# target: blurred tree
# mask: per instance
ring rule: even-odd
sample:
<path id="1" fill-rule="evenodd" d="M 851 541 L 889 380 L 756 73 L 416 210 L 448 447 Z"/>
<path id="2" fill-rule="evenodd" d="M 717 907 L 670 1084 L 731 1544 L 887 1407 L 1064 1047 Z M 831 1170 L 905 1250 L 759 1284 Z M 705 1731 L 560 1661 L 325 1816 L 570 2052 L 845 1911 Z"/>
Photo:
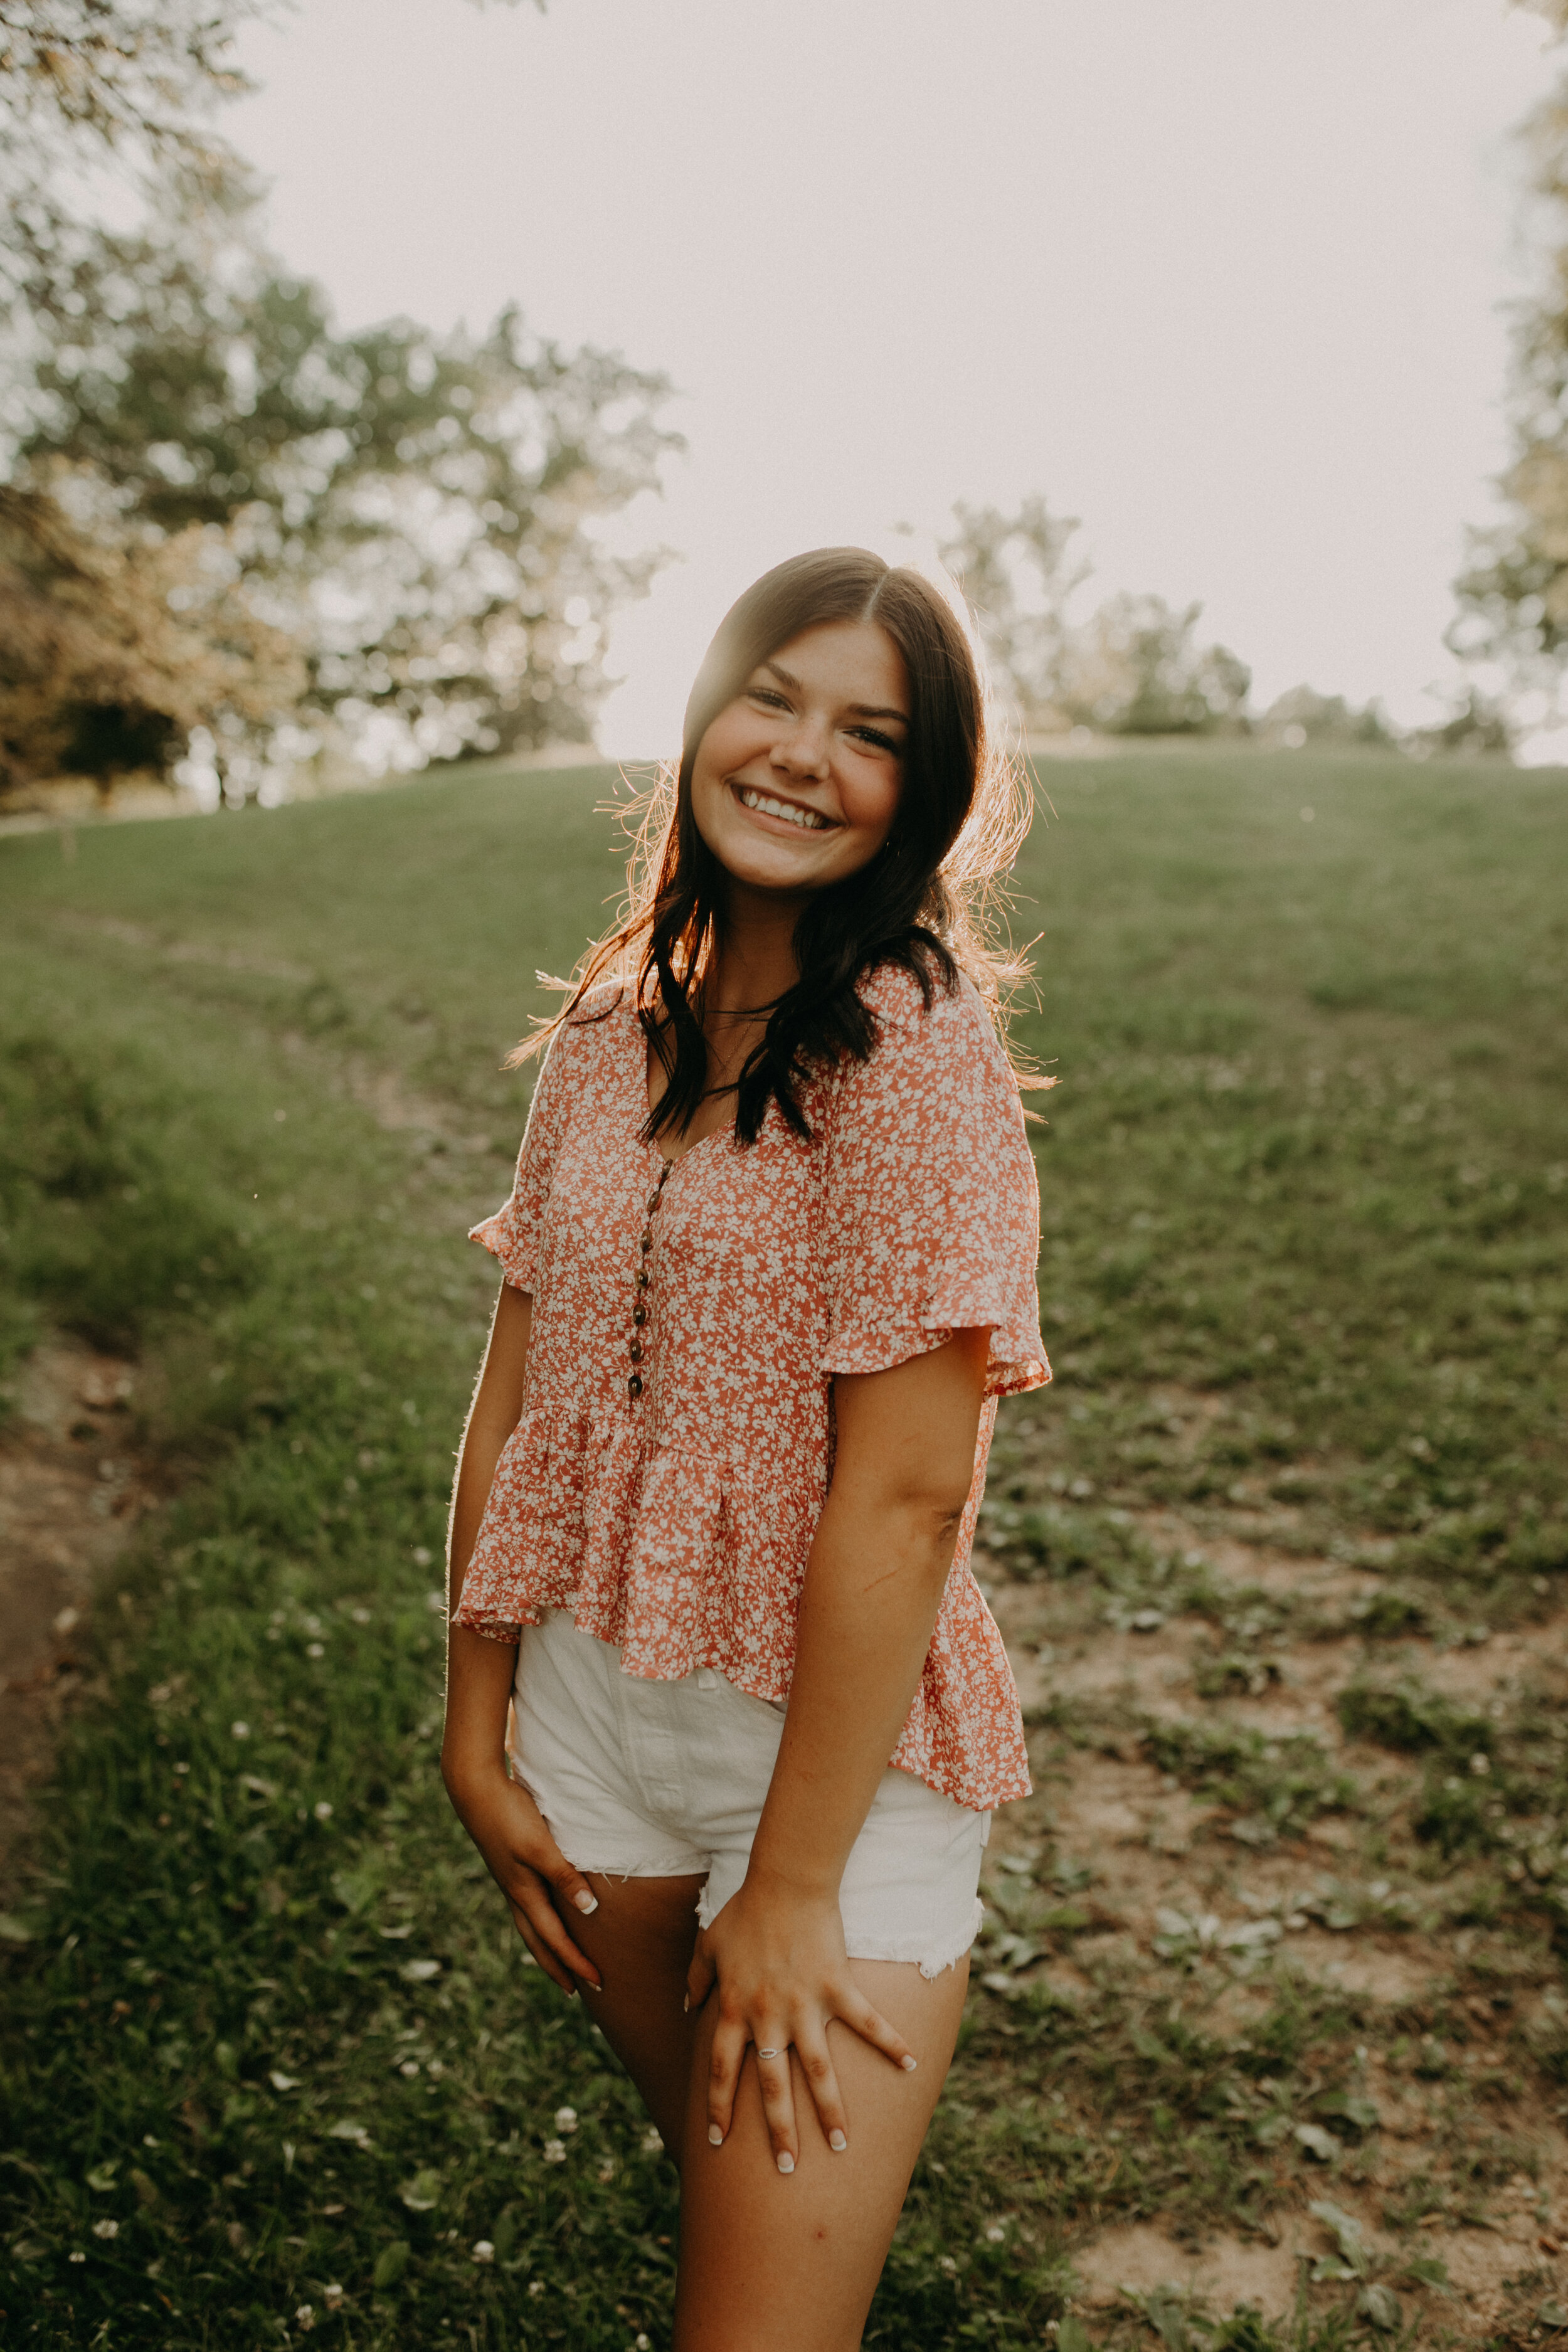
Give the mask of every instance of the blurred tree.
<path id="1" fill-rule="evenodd" d="M 939 551 L 973 607 L 994 680 L 1017 711 L 1026 734 L 1057 732 L 1079 724 L 1118 733 L 1193 732 L 1245 725 L 1250 672 L 1228 649 L 1194 642 L 1201 604 L 1178 612 L 1155 596 L 1114 596 L 1082 623 L 1072 620 L 1070 607 L 1091 571 L 1072 547 L 1080 524 L 1053 512 L 1037 493 L 1010 514 L 993 507 L 954 506 L 954 531 Z"/>
<path id="2" fill-rule="evenodd" d="M 1521 685 L 1533 674 L 1552 680 L 1568 648 L 1568 72 L 1564 70 L 1555 89 L 1522 127 L 1530 159 L 1530 189 L 1546 236 L 1541 291 L 1519 310 L 1514 343 L 1512 400 L 1516 457 L 1503 481 L 1513 511 L 1500 526 L 1473 535 L 1471 562 L 1457 584 L 1461 610 L 1447 640 L 1462 658 L 1499 663 Z M 1568 0 L 1521 0 L 1562 36 L 1568 35 Z"/>
<path id="3" fill-rule="evenodd" d="M 1080 527 L 1076 520 L 1053 515 L 1042 496 L 1026 497 L 1016 514 L 987 507 L 954 506 L 954 534 L 941 546 L 941 555 L 973 609 L 994 683 L 1016 706 L 1026 732 L 1050 732 L 1070 724 L 1063 700 L 1063 667 L 1070 632 L 1067 607 L 1089 574 L 1089 566 L 1072 553 L 1071 543 Z"/>
<path id="4" fill-rule="evenodd" d="M 1465 757 L 1510 755 L 1515 746 L 1515 728 L 1504 705 L 1472 686 L 1455 698 L 1447 719 L 1418 731 L 1412 740 L 1417 751 L 1448 753 Z"/>
<path id="5" fill-rule="evenodd" d="M 363 733 L 370 720 L 383 754 L 405 759 L 587 740 L 606 682 L 602 659 L 609 615 L 618 602 L 645 589 L 659 558 L 609 555 L 592 527 L 658 485 L 659 458 L 679 442 L 656 421 L 668 382 L 593 347 L 571 352 L 528 333 L 516 310 L 506 310 L 484 336 L 439 335 L 405 320 L 340 336 L 320 287 L 279 275 L 253 242 L 168 220 L 131 236 L 101 232 L 79 252 L 65 282 L 32 289 L 44 347 L 35 369 L 35 417 L 19 448 L 24 466 L 62 460 L 100 472 L 128 518 L 156 532 L 205 525 L 232 532 L 267 612 L 308 649 L 312 708 Z"/>
<path id="6" fill-rule="evenodd" d="M 282 276 L 253 236 L 254 193 L 244 166 L 209 128 L 216 101 L 247 86 L 232 58 L 235 33 L 267 0 L 0 0 L 0 192 L 10 219 L 0 289 L 13 295 L 0 335 L 0 413 L 10 425 L 13 551 L 26 516 L 44 536 L 6 574 L 17 613 L 41 590 L 44 541 L 57 568 L 28 640 L 27 692 L 37 698 L 48 677 L 110 677 L 112 646 L 149 681 L 168 635 L 153 625 L 153 583 L 184 594 L 196 559 L 226 579 L 256 625 L 302 648 L 307 709 L 384 760 L 586 738 L 602 693 L 605 627 L 616 601 L 644 589 L 659 557 L 613 557 L 594 529 L 657 483 L 658 458 L 678 441 L 655 420 L 668 384 L 602 350 L 562 351 L 506 310 L 483 337 L 439 336 L 403 320 L 350 337 L 336 333 L 320 289 Z M 263 773 L 272 700 L 234 691 L 207 731 L 231 786 Z M 92 735 L 97 772 L 179 748 L 194 703 L 174 696 L 163 730 L 133 715 Z M 33 771 L 45 743 L 86 761 L 87 739 L 63 702 L 53 722 L 18 720 L 10 772 Z M 111 230 L 91 216 L 92 166 L 105 158 L 141 189 L 141 226 Z M 89 606 L 100 592 L 108 599 L 94 636 Z"/>
<path id="7" fill-rule="evenodd" d="M 1397 747 L 1401 739 L 1376 700 L 1358 709 L 1342 697 L 1325 695 L 1305 683 L 1284 691 L 1255 722 L 1259 734 L 1299 746 L 1309 742 L 1390 749 Z"/>
<path id="8" fill-rule="evenodd" d="M 1250 671 L 1224 646 L 1201 646 L 1194 638 L 1202 606 L 1198 603 L 1178 611 L 1155 595 L 1121 594 L 1110 599 L 1069 636 L 1062 666 L 1060 702 L 1072 721 L 1110 733 L 1152 734 L 1205 732 L 1246 727 Z"/>
<path id="9" fill-rule="evenodd" d="M 59 467 L 48 488 L 0 486 L 0 783 L 13 788 L 64 771 L 91 776 L 106 798 L 118 776 L 135 770 L 161 771 L 197 727 L 223 735 L 275 727 L 285 719 L 306 684 L 304 664 L 289 637 L 259 617 L 245 593 L 238 561 L 223 533 L 197 525 L 153 540 L 126 523 L 97 477 Z"/>
<path id="10" fill-rule="evenodd" d="M 187 210 L 218 201 L 243 173 L 231 151 L 212 131 L 210 119 L 218 103 L 250 87 L 232 55 L 240 25 L 265 12 L 265 0 L 0 0 L 0 200 L 7 224 L 0 246 L 0 297 L 14 302 L 20 289 L 67 273 L 91 212 L 95 176 L 107 165 L 117 179 L 178 188 Z M 12 309 L 10 336 L 25 332 L 26 311 Z"/>

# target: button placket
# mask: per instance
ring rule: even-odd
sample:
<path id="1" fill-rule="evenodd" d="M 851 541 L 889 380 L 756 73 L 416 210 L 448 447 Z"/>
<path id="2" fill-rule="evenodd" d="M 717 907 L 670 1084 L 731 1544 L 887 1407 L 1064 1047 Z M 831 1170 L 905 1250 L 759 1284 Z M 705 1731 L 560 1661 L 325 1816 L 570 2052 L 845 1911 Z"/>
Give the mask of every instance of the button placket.
<path id="1" fill-rule="evenodd" d="M 628 1355 L 632 1368 L 627 1382 L 628 1398 L 635 1403 L 643 1396 L 645 1383 L 641 1369 L 645 1353 L 644 1335 L 647 1326 L 651 1284 L 651 1259 L 654 1249 L 653 1221 L 673 1163 L 666 1160 L 646 1203 L 646 1223 L 639 1244 L 639 1261 L 635 1279 L 632 1316 L 632 1334 L 628 1343 Z"/>

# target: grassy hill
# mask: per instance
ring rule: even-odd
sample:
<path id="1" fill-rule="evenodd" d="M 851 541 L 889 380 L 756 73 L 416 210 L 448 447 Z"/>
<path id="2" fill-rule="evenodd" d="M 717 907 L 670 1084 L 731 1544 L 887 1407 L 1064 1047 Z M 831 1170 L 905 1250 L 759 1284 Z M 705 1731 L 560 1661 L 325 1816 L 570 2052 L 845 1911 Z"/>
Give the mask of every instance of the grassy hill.
<path id="1" fill-rule="evenodd" d="M 996 1829 L 991 1928 L 965 2044 L 867 2340 L 924 2347 L 1147 2341 L 1177 2306 L 1135 2272 L 1144 2240 L 1287 2249 L 1325 2189 L 1363 2251 L 1312 2289 L 1299 2339 L 1240 2319 L 1214 2344 L 1349 2341 L 1398 2297 L 1424 2341 L 1513 2341 L 1555 2288 L 1434 2285 L 1434 2219 L 1454 2243 L 1533 2167 L 1546 2182 L 1568 2042 L 1552 2006 L 1568 1889 L 1562 1605 L 1568 1559 L 1564 1431 L 1563 780 L 1502 768 L 1197 750 L 1050 766 L 1014 918 L 1037 972 L 1016 1034 L 1061 1084 L 1041 1105 L 1042 1304 L 1058 1386 L 1008 1409 L 986 1512 L 987 1577 L 1028 1698 L 1040 1794 Z M 620 891 L 612 772 L 455 777 L 273 813 L 0 843 L 0 1349 L 10 1365 L 51 1324 L 143 1359 L 136 1444 L 145 1480 L 166 1489 L 97 1613 L 102 1696 L 70 1731 L 6 1951 L 7 2323 L 19 2343 L 247 2347 L 331 2326 L 351 2344 L 620 2347 L 665 2337 L 674 2224 L 671 2180 L 591 2028 L 528 1969 L 435 1787 L 438 1627 L 427 1608 L 453 1445 L 491 1286 L 463 1227 L 504 1194 L 526 1097 L 500 1061 Z M 1401 1959 L 1400 2000 L 1336 1961 L 1308 1965 L 1317 1946 Z"/>

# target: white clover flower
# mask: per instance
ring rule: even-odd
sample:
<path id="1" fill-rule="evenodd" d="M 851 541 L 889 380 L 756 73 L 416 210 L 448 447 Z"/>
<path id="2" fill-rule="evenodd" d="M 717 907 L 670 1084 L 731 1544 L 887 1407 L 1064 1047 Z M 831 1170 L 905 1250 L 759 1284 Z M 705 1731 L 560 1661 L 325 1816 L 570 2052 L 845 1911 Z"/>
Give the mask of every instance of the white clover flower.
<path id="1" fill-rule="evenodd" d="M 250 1737 L 250 1727 L 247 1722 L 237 1720 L 231 1723 L 231 1736 L 237 1740 L 245 1740 Z"/>
<path id="2" fill-rule="evenodd" d="M 92 2225 L 92 2235 L 103 2240 L 113 2240 L 118 2236 L 120 2228 L 118 2221 L 111 2219 L 105 2219 L 98 2221 Z"/>
<path id="3" fill-rule="evenodd" d="M 938 2258 L 937 2267 L 950 2276 L 956 2275 L 958 2267 L 956 2260 L 949 2254 L 943 2254 Z"/>
<path id="4" fill-rule="evenodd" d="M 335 2311 L 341 2306 L 344 2299 L 344 2291 L 340 2283 L 330 2283 L 323 2288 L 323 2302 L 329 2311 Z"/>
<path id="5" fill-rule="evenodd" d="M 644 2133 L 639 2144 L 642 2152 L 651 2154 L 658 2154 L 663 2152 L 664 2145 L 661 2136 L 657 2127 L 649 2126 Z"/>
<path id="6" fill-rule="evenodd" d="M 294 2315 L 294 2324 L 302 2332 L 310 2332 L 315 2326 L 315 2315 L 312 2305 L 305 2304 L 297 2308 Z"/>
<path id="7" fill-rule="evenodd" d="M 566 2149 L 563 2141 L 558 2138 L 551 2138 L 544 2143 L 542 2149 L 542 2160 L 548 2163 L 563 2163 L 566 2157 Z"/>
<path id="8" fill-rule="evenodd" d="M 986 2228 L 984 2234 L 987 2242 L 999 2243 L 1005 2241 L 1006 2234 L 1005 2224 L 994 2221 Z"/>
<path id="9" fill-rule="evenodd" d="M 494 2244 L 487 2240 L 482 2239 L 474 2242 L 470 2251 L 473 2262 L 479 2264 L 489 2264 L 494 2261 L 495 2250 Z"/>
<path id="10" fill-rule="evenodd" d="M 542 2297 L 546 2291 L 544 2283 L 537 2278 L 529 2282 L 527 2292 L 530 2296 L 533 2298 Z"/>
<path id="11" fill-rule="evenodd" d="M 313 1809 L 315 1818 L 323 1823 L 332 1817 L 334 1808 L 330 1801 L 323 1800 L 317 1802 Z"/>
<path id="12" fill-rule="evenodd" d="M 85 2252 L 72 2250 L 68 2255 L 68 2260 L 72 2264 L 85 2263 L 87 2257 Z"/>
<path id="13" fill-rule="evenodd" d="M 577 2129 L 578 2118 L 576 2111 L 569 2105 L 563 2105 L 555 2111 L 554 2123 L 557 2133 L 566 2135 L 574 2133 Z"/>

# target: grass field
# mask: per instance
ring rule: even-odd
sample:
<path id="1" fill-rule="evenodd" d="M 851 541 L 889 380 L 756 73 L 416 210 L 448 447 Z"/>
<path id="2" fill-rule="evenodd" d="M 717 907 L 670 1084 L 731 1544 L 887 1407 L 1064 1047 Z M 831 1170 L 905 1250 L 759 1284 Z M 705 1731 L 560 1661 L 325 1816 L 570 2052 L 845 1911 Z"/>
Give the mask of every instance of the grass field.
<path id="1" fill-rule="evenodd" d="M 981 1567 L 1024 1686 L 1039 1793 L 998 1822 L 972 2016 L 867 2336 L 888 2347 L 1521 2345 L 1568 2335 L 1568 1487 L 1563 1355 L 1567 945 L 1564 780 L 1492 767 L 1194 751 L 1050 766 L 1015 926 L 1039 941 L 1019 1034 L 1062 1083 L 1043 1106 L 1041 1304 L 1058 1381 L 1004 1412 Z M 437 1570 L 452 1448 L 491 1291 L 464 1225 L 504 1195 L 526 1096 L 499 1062 L 618 890 L 605 773 L 453 778 L 269 814 L 0 843 L 0 1355 L 14 1383 L 26 1349 L 54 1326 L 141 1359 L 134 1445 L 143 1483 L 163 1490 L 93 1616 L 97 1694 L 75 1717 L 5 1930 L 3 2330 L 16 2344 L 245 2351 L 313 2333 L 359 2347 L 624 2347 L 668 2341 L 674 2180 L 594 2030 L 530 1969 L 438 1793 Z"/>

